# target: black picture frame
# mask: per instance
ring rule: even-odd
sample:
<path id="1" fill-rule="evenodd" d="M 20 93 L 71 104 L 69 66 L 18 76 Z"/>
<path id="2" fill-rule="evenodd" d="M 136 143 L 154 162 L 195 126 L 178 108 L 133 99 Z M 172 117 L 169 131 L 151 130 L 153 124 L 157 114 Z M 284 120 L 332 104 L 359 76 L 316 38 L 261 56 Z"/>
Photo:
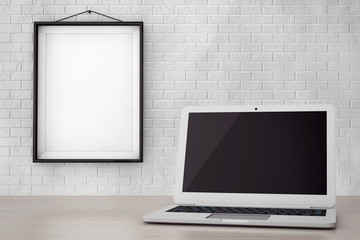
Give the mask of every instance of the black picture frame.
<path id="1" fill-rule="evenodd" d="M 63 163 L 70 162 L 143 162 L 143 22 L 34 22 L 34 43 L 33 90 L 34 94 L 33 107 L 33 162 L 45 163 L 48 162 L 54 163 L 59 162 Z M 105 157 L 101 157 L 101 153 L 93 156 L 92 150 L 83 155 L 85 156 L 80 158 L 78 152 L 74 151 L 74 157 L 71 156 L 71 153 L 65 157 L 57 156 L 49 154 L 44 157 L 44 152 L 39 151 L 40 147 L 42 149 L 44 140 L 42 140 L 44 134 L 39 134 L 39 129 L 43 127 L 41 125 L 43 117 L 39 115 L 39 109 L 41 111 L 43 98 L 39 94 L 42 90 L 38 87 L 44 85 L 41 81 L 47 81 L 46 78 L 42 79 L 38 79 L 41 74 L 44 61 L 39 63 L 39 60 L 43 61 L 39 53 L 42 47 L 40 42 L 39 35 L 40 32 L 43 27 L 52 27 L 50 28 L 65 27 L 85 27 L 85 29 L 90 29 L 86 27 L 100 28 L 105 27 L 110 27 L 116 29 L 129 27 L 138 29 L 138 35 L 136 35 L 138 39 L 138 44 L 133 44 L 133 49 L 138 48 L 138 54 L 134 54 L 133 53 L 134 59 L 138 56 L 138 72 L 133 70 L 133 75 L 137 75 L 138 81 L 137 85 L 138 89 L 134 91 L 138 96 L 138 102 L 132 112 L 134 117 L 132 120 L 136 122 L 132 125 L 133 129 L 138 129 L 132 137 L 133 147 L 136 148 L 136 154 L 132 157 L 126 157 L 127 153 L 119 151 L 119 153 L 115 152 L 112 156 L 107 150 L 103 152 Z M 51 139 L 56 139 L 56 133 L 55 136 Z M 67 56 L 70 58 L 73 56 Z"/>

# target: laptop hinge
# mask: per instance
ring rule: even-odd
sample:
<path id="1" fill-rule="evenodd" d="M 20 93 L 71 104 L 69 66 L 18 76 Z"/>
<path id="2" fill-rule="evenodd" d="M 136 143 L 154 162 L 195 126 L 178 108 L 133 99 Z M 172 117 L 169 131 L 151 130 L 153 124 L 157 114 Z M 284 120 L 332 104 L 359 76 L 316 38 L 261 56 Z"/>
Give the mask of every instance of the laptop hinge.
<path id="1" fill-rule="evenodd" d="M 281 208 L 298 209 L 309 209 L 312 207 L 308 206 L 291 206 L 281 205 L 283 206 L 275 205 L 245 205 L 237 206 L 225 204 L 185 204 L 188 206 L 211 206 L 228 207 L 239 207 L 256 208 Z"/>

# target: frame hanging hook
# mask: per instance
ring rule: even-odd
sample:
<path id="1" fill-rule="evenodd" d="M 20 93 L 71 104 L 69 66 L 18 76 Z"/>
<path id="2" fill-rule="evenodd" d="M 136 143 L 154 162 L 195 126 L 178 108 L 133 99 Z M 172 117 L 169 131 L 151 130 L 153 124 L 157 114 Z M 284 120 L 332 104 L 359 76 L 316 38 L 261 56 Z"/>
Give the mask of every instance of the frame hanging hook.
<path id="1" fill-rule="evenodd" d="M 61 19 L 60 19 L 54 22 L 59 22 L 73 17 L 86 13 L 90 14 L 93 13 L 97 14 L 101 16 L 106 17 L 119 22 L 124 22 L 119 19 L 114 18 L 104 14 L 91 10 L 88 10 L 81 12 Z"/>

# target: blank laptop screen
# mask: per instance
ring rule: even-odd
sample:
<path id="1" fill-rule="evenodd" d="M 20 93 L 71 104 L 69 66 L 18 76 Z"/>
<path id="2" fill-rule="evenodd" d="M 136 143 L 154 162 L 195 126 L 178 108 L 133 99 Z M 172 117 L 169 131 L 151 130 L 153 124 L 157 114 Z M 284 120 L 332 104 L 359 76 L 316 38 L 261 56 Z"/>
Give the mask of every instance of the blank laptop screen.
<path id="1" fill-rule="evenodd" d="M 326 195 L 327 186 L 326 182 L 327 140 L 326 111 L 317 112 L 241 112 L 189 113 L 186 147 L 183 192 L 236 193 Z"/>

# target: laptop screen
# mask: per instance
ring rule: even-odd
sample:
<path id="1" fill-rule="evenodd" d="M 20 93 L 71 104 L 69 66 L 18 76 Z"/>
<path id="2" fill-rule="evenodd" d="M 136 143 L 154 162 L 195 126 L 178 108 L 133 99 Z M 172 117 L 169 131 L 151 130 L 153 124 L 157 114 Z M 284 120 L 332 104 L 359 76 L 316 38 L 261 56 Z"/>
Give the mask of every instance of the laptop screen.
<path id="1" fill-rule="evenodd" d="M 189 113 L 183 184 L 183 192 L 234 193 L 323 195 L 327 195 L 327 148 L 327 140 L 326 111 L 315 111 L 300 112 L 235 112 Z"/>

